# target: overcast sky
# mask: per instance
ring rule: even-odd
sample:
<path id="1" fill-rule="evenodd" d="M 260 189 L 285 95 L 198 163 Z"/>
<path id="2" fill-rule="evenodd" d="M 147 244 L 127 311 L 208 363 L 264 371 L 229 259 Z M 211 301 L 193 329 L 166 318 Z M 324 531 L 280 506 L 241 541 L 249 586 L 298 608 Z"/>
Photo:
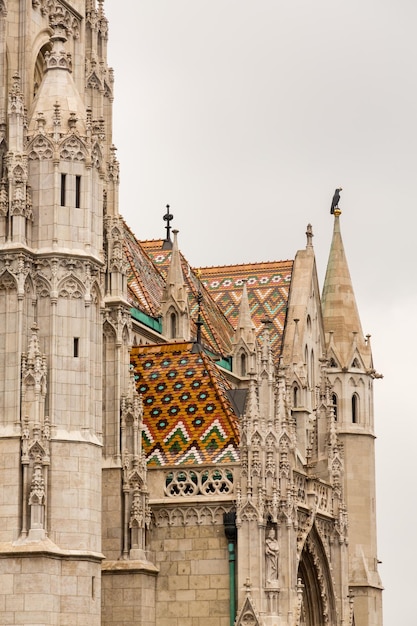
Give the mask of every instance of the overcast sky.
<path id="1" fill-rule="evenodd" d="M 378 520 L 380 571 L 384 585 L 384 626 L 415 623 L 416 496 L 415 445 L 417 430 L 417 415 L 415 398 L 417 341 L 416 237 L 417 101 L 416 37 L 417 3 L 411 0 L 106 0 L 106 12 L 110 21 L 109 62 L 115 71 L 114 138 L 121 167 L 120 211 L 139 239 L 163 238 L 165 205 L 170 203 L 181 249 L 193 267 L 293 258 L 297 250 L 305 247 L 306 224 L 312 223 L 319 278 L 323 280 L 333 226 L 329 208 L 335 187 L 342 186 L 342 234 L 365 334 L 371 333 L 375 367 L 385 378 L 375 382 L 375 419 L 377 436 Z"/>

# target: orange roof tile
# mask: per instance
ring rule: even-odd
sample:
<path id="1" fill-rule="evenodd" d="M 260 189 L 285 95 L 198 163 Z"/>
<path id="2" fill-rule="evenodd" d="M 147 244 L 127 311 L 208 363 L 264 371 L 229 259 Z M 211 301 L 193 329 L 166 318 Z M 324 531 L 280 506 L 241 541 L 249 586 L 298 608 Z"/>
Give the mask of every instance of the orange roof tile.
<path id="1" fill-rule="evenodd" d="M 134 368 L 136 387 L 143 400 L 143 446 L 149 466 L 170 465 L 184 465 L 230 463 L 238 460 L 238 424 L 236 416 L 227 395 L 230 385 L 211 359 L 205 353 L 192 353 L 193 344 L 189 342 L 133 347 L 131 355 L 131 362 Z"/>
<path id="2" fill-rule="evenodd" d="M 232 325 L 236 328 L 244 280 L 246 282 L 251 316 L 256 329 L 257 335 L 262 329 L 262 320 L 268 318 L 274 323 L 271 332 L 272 349 L 276 359 L 280 354 L 291 280 L 293 264 L 292 260 L 265 262 L 247 264 L 201 268 L 201 279 L 209 293 L 220 307 Z"/>
<path id="3" fill-rule="evenodd" d="M 129 265 L 128 278 L 128 299 L 132 306 L 142 311 L 152 317 L 159 317 L 160 313 L 160 304 L 165 281 L 129 227 L 124 222 L 124 250 Z"/>
<path id="4" fill-rule="evenodd" d="M 196 335 L 195 322 L 197 318 L 198 310 L 197 296 L 200 288 L 203 297 L 201 309 L 201 313 L 204 323 L 202 329 L 202 340 L 205 346 L 213 352 L 223 356 L 230 354 L 232 346 L 231 341 L 233 334 L 233 328 L 230 323 L 212 297 L 202 284 L 197 276 L 196 271 L 192 269 L 182 254 L 180 252 L 183 273 L 188 292 L 190 317 L 192 318 L 192 329 Z M 171 250 L 162 250 L 163 240 L 141 241 L 140 246 L 145 250 L 163 276 L 166 277 L 171 257 Z"/>

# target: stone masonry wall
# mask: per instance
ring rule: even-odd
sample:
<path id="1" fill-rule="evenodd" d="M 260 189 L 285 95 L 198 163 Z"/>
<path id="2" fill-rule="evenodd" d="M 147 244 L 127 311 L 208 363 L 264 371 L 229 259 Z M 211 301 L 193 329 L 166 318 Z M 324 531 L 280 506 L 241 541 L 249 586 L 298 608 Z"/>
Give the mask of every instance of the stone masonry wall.
<path id="1" fill-rule="evenodd" d="M 102 607 L 101 626 L 156 626 L 155 617 L 155 570 L 150 564 L 125 561 L 120 562 L 116 564 L 106 564 L 110 567 L 103 566 L 102 579 Z M 143 571 L 135 571 L 136 566 Z M 146 572 L 147 564 L 149 566 Z"/>
<path id="2" fill-rule="evenodd" d="M 100 565 L 98 561 L 75 560 L 71 557 L 64 557 L 57 552 L 51 551 L 50 558 L 35 554 L 36 549 L 47 552 L 53 544 L 46 542 L 25 544 L 14 549 L 15 555 L 6 556 L 4 550 L 0 559 L 0 623 L 5 626 L 58 626 L 100 626 Z M 13 547 L 9 547 L 9 552 L 13 553 Z"/>
<path id="3" fill-rule="evenodd" d="M 154 528 L 151 532 L 151 552 L 153 561 L 160 571 L 157 577 L 156 598 L 156 626 L 229 626 L 229 570 L 227 542 L 222 524 L 213 524 L 209 525 L 167 526 Z"/>

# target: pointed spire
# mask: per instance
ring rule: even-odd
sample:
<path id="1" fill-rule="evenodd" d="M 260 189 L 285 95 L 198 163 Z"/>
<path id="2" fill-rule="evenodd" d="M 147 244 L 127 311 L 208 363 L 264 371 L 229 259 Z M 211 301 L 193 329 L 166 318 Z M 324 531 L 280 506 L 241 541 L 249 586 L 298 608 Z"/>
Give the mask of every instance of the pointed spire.
<path id="1" fill-rule="evenodd" d="M 173 231 L 174 239 L 169 269 L 167 275 L 167 288 L 171 291 L 175 291 L 176 299 L 183 299 L 184 296 L 185 286 L 184 278 L 182 270 L 180 253 L 179 252 L 177 236 L 179 231 L 174 229 Z"/>
<path id="2" fill-rule="evenodd" d="M 162 315 L 164 322 L 165 333 L 172 339 L 180 339 L 188 341 L 190 337 L 190 320 L 188 304 L 188 295 L 182 269 L 180 252 L 179 252 L 177 236 L 178 230 L 173 230 L 174 239 L 172 249 L 171 258 L 166 280 L 166 284 L 161 302 Z"/>
<path id="3" fill-rule="evenodd" d="M 249 348 L 254 349 L 256 339 L 255 334 L 255 326 L 251 317 L 250 308 L 246 283 L 244 280 L 241 301 L 239 307 L 239 315 L 233 343 L 236 344 L 241 340 L 243 340 Z"/>
<path id="4" fill-rule="evenodd" d="M 364 339 L 354 292 L 344 249 L 340 228 L 340 211 L 334 210 L 334 230 L 323 289 L 322 300 L 323 317 L 327 343 L 329 342 L 329 332 L 334 344 L 338 346 L 338 351 L 343 362 L 341 367 L 349 367 L 350 363 L 348 361 L 355 346 L 364 358 L 365 363 L 369 362 L 370 351 Z"/>

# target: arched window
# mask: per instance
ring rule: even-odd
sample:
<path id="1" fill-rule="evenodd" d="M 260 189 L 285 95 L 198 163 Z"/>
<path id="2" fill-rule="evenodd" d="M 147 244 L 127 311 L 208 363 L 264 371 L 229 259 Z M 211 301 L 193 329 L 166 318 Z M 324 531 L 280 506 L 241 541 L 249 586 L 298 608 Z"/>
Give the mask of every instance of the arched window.
<path id="1" fill-rule="evenodd" d="M 336 422 L 338 419 L 338 399 L 336 394 L 334 393 L 332 393 L 331 398 L 333 408 L 335 419 Z"/>
<path id="2" fill-rule="evenodd" d="M 308 355 L 308 349 L 306 345 L 305 348 L 304 355 L 305 363 L 307 378 L 307 385 L 310 386 L 310 367 Z"/>
<path id="3" fill-rule="evenodd" d="M 34 72 L 33 97 L 35 97 L 41 83 L 45 70 L 45 54 L 52 49 L 52 45 L 49 41 L 43 45 L 38 54 L 35 65 Z"/>
<path id="4" fill-rule="evenodd" d="M 247 370 L 246 361 L 246 355 L 243 351 L 240 356 L 240 375 L 242 376 L 246 376 L 246 368 Z"/>
<path id="5" fill-rule="evenodd" d="M 356 393 L 352 395 L 352 423 L 358 423 L 359 415 L 359 399 Z"/>
<path id="6" fill-rule="evenodd" d="M 296 384 L 293 388 L 293 406 L 294 408 L 298 407 L 299 399 L 299 389 L 297 385 Z"/>
<path id="7" fill-rule="evenodd" d="M 315 351 L 311 350 L 310 363 L 310 378 L 311 388 L 314 389 L 315 385 L 315 371 L 314 366 L 315 368 L 314 352 Z"/>
<path id="8" fill-rule="evenodd" d="M 174 311 L 170 315 L 170 338 L 174 338 L 176 337 L 177 317 Z"/>

